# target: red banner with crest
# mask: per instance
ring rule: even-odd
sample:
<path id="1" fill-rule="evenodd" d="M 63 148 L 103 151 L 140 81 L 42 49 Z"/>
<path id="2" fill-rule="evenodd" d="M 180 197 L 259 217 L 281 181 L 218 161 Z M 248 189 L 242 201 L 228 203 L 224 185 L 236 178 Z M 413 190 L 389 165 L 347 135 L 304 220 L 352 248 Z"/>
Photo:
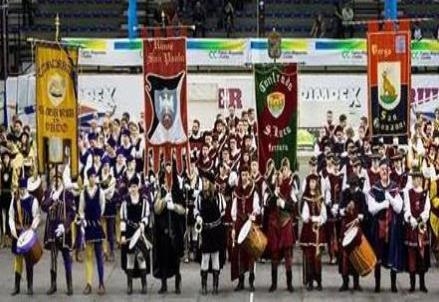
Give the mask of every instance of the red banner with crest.
<path id="1" fill-rule="evenodd" d="M 184 166 L 184 160 L 188 160 L 189 156 L 184 155 L 189 154 L 187 116 L 187 89 L 186 38 L 182 37 L 174 38 L 157 38 L 145 39 L 143 43 L 144 69 L 146 145 L 147 153 L 146 170 L 152 168 L 155 173 L 159 172 L 161 161 L 169 162 L 175 159 L 178 173 L 182 173 Z M 150 159 L 152 159 L 152 167 L 150 167 Z"/>

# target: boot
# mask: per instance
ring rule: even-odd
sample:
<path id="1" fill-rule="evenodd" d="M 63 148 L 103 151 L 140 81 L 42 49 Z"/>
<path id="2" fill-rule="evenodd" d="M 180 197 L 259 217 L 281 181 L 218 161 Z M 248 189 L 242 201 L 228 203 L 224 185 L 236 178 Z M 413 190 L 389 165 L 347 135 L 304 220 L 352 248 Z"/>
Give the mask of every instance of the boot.
<path id="1" fill-rule="evenodd" d="M 56 272 L 52 270 L 50 271 L 51 279 L 51 286 L 49 290 L 47 291 L 47 295 L 51 295 L 55 293 L 57 291 L 56 282 Z"/>
<path id="2" fill-rule="evenodd" d="M 255 276 L 254 272 L 250 272 L 249 277 L 249 290 L 252 292 L 256 291 L 255 290 L 254 286 Z"/>
<path id="3" fill-rule="evenodd" d="M 73 291 L 72 278 L 72 272 L 70 271 L 68 272 L 66 272 L 66 276 L 67 290 L 67 295 L 69 296 L 73 295 Z"/>
<path id="4" fill-rule="evenodd" d="M 89 284 L 87 284 L 83 291 L 83 294 L 86 295 L 90 295 L 92 290 L 91 285 Z"/>
<path id="5" fill-rule="evenodd" d="M 398 292 L 396 285 L 396 273 L 395 271 L 391 271 L 390 273 L 391 281 L 391 292 L 396 293 Z"/>
<path id="6" fill-rule="evenodd" d="M 201 271 L 201 294 L 204 295 L 202 296 L 207 295 L 207 278 L 208 272 L 206 271 Z"/>
<path id="7" fill-rule="evenodd" d="M 349 289 L 349 277 L 345 275 L 342 276 L 343 283 L 341 287 L 339 288 L 339 292 L 341 292 L 348 291 Z"/>
<path id="8" fill-rule="evenodd" d="M 316 289 L 318 291 L 322 291 L 322 285 L 321 272 L 317 274 L 316 279 L 317 284 Z"/>
<path id="9" fill-rule="evenodd" d="M 214 295 L 218 295 L 219 279 L 219 275 L 220 271 L 218 270 L 214 270 L 213 273 L 213 290 L 212 294 Z"/>
<path id="10" fill-rule="evenodd" d="M 380 292 L 381 280 L 381 268 L 378 264 L 375 268 L 375 273 L 374 271 L 375 279 L 375 293 L 379 293 Z"/>
<path id="11" fill-rule="evenodd" d="M 105 294 L 106 290 L 105 291 L 105 287 L 102 283 L 101 285 L 99 285 L 97 293 L 101 296 Z"/>
<path id="12" fill-rule="evenodd" d="M 164 277 L 161 281 L 161 287 L 158 293 L 161 294 L 163 294 L 167 292 L 167 279 L 165 278 Z"/>
<path id="13" fill-rule="evenodd" d="M 291 270 L 287 270 L 286 273 L 287 289 L 291 294 L 294 290 L 293 286 L 292 285 L 292 272 Z"/>
<path id="14" fill-rule="evenodd" d="M 13 296 L 14 296 L 20 293 L 20 286 L 21 276 L 20 274 L 16 272 L 15 275 L 15 280 L 14 291 L 10 294 Z"/>
<path id="15" fill-rule="evenodd" d="M 274 292 L 277 288 L 278 270 L 277 266 L 272 264 L 271 276 L 272 282 L 272 283 L 269 289 L 269 292 Z"/>
<path id="16" fill-rule="evenodd" d="M 242 291 L 244 288 L 244 275 L 240 275 L 239 277 L 239 281 L 237 287 L 233 290 L 236 291 Z"/>
<path id="17" fill-rule="evenodd" d="M 415 291 L 416 277 L 415 273 L 410 273 L 410 287 L 409 292 L 412 293 Z"/>
<path id="18" fill-rule="evenodd" d="M 145 295 L 147 292 L 147 287 L 146 272 L 142 272 L 141 277 L 141 294 Z"/>
<path id="19" fill-rule="evenodd" d="M 175 278 L 175 293 L 177 294 L 181 294 L 181 274 L 179 273 L 178 272 Z"/>
<path id="20" fill-rule="evenodd" d="M 354 288 L 353 286 L 354 291 L 357 291 L 362 292 L 363 290 L 359 283 L 359 275 L 357 274 L 356 273 L 353 277 Z"/>
<path id="21" fill-rule="evenodd" d="M 133 283 L 132 270 L 128 270 L 126 271 L 127 277 L 127 294 L 130 295 L 132 294 L 133 290 Z"/>
<path id="22" fill-rule="evenodd" d="M 27 294 L 31 296 L 33 295 L 33 267 L 29 264 L 30 265 L 26 265 L 27 275 L 27 286 L 28 286 L 27 290 Z"/>
<path id="23" fill-rule="evenodd" d="M 427 293 L 428 291 L 425 285 L 425 273 L 421 273 L 419 274 L 420 284 L 420 289 L 422 292 Z"/>

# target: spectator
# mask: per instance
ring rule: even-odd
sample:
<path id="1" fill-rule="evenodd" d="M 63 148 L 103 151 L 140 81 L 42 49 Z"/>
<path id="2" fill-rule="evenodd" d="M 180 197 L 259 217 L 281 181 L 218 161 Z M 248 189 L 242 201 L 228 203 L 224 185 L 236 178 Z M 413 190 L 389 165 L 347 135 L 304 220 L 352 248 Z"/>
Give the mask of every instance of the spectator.
<path id="1" fill-rule="evenodd" d="M 352 22 L 354 18 L 354 12 L 353 10 L 350 2 L 347 2 L 343 8 L 342 10 L 343 24 L 344 29 L 343 32 L 343 38 L 353 38 L 354 30 L 354 29 L 353 25 L 348 23 L 348 22 Z"/>
<path id="2" fill-rule="evenodd" d="M 316 38 L 323 38 L 325 34 L 325 24 L 322 13 L 318 13 L 315 18 L 314 21 L 312 28 L 310 33 L 311 37 Z"/>
<path id="3" fill-rule="evenodd" d="M 419 21 L 417 21 L 416 23 L 415 21 L 412 31 L 412 37 L 413 39 L 418 41 L 422 39 L 423 37 L 422 29 L 421 29 Z"/>
<path id="4" fill-rule="evenodd" d="M 226 35 L 228 39 L 231 35 L 233 31 L 234 27 L 234 8 L 232 2 L 231 4 L 231 0 L 228 0 L 224 8 L 224 13 L 225 25 Z"/>
<path id="5" fill-rule="evenodd" d="M 438 40 L 439 40 L 439 24 L 438 24 L 435 30 L 434 34 L 434 38 Z"/>
<path id="6" fill-rule="evenodd" d="M 197 1 L 197 2 L 194 9 L 193 16 L 193 20 L 195 27 L 194 33 L 194 37 L 196 37 L 200 36 L 204 38 L 206 36 L 205 33 L 206 12 L 204 5 L 202 5 L 200 1 Z"/>
<path id="7" fill-rule="evenodd" d="M 342 3 L 337 3 L 339 4 L 334 4 L 334 11 L 333 15 L 332 26 L 333 38 L 337 38 L 339 39 L 344 38 L 343 19 L 341 4 Z"/>

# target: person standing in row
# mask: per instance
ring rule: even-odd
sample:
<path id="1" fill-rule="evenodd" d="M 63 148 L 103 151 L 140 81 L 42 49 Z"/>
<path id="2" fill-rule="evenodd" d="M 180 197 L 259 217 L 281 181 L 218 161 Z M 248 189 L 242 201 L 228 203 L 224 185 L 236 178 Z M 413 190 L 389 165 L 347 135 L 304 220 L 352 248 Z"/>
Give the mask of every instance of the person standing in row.
<path id="1" fill-rule="evenodd" d="M 307 290 L 313 290 L 314 286 L 314 280 L 317 284 L 316 290 L 322 291 L 322 275 L 321 250 L 325 243 L 325 238 L 324 225 L 327 219 L 326 207 L 318 183 L 320 179 L 319 175 L 311 174 L 308 178 L 308 182 L 304 191 L 302 205 L 301 216 L 303 220 L 303 225 L 300 238 L 300 243 L 302 247 L 304 257 L 303 261 L 304 269 L 304 279 L 307 286 Z"/>
<path id="2" fill-rule="evenodd" d="M 85 240 L 86 244 L 85 249 L 86 253 L 85 260 L 85 264 L 86 286 L 83 292 L 85 295 L 89 295 L 92 290 L 93 268 L 93 251 L 95 254 L 96 262 L 99 278 L 99 283 L 98 294 L 101 295 L 105 294 L 104 277 L 104 267 L 102 243 L 105 237 L 101 222 L 102 215 L 105 210 L 105 197 L 103 192 L 97 183 L 97 171 L 92 167 L 87 170 L 88 183 L 84 188 L 80 196 L 79 207 L 79 215 L 85 230 Z"/>
<path id="3" fill-rule="evenodd" d="M 12 252 L 15 256 L 14 257 L 15 285 L 12 295 L 14 296 L 20 293 L 20 284 L 23 267 L 23 260 L 25 260 L 26 269 L 27 285 L 28 285 L 27 292 L 28 295 L 33 295 L 33 267 L 34 263 L 31 262 L 18 253 L 17 244 L 19 236 L 25 231 L 30 230 L 36 231 L 40 222 L 40 210 L 37 199 L 29 194 L 27 188 L 28 182 L 26 178 L 21 178 L 18 183 L 18 194 L 14 195 L 13 199 L 10 205 L 9 212 L 9 225 L 13 239 L 12 242 Z"/>
<path id="4" fill-rule="evenodd" d="M 207 280 L 209 269 L 209 261 L 211 261 L 211 269 L 213 273 L 213 294 L 218 295 L 220 269 L 224 263 L 225 253 L 225 231 L 223 218 L 225 214 L 226 204 L 224 198 L 215 188 L 215 175 L 212 173 L 202 173 L 202 191 L 197 197 L 194 211 L 196 223 L 202 227 L 201 236 L 201 244 L 200 248 L 202 256 L 201 261 L 201 281 L 202 295 L 207 295 Z"/>
<path id="5" fill-rule="evenodd" d="M 149 217 L 150 213 L 149 204 L 147 197 L 140 194 L 139 189 L 140 181 L 137 177 L 133 177 L 129 183 L 129 195 L 127 195 L 121 205 L 120 215 L 121 221 L 121 239 L 122 245 L 121 249 L 122 265 L 122 269 L 126 272 L 127 278 L 127 294 L 131 295 L 133 291 L 133 278 L 141 277 L 141 294 L 147 294 L 147 275 L 150 271 L 150 260 L 149 251 L 152 246 L 149 240 Z"/>
<path id="6" fill-rule="evenodd" d="M 42 203 L 42 210 L 47 213 L 44 242 L 45 248 L 50 251 L 51 259 L 51 269 L 50 267 L 51 284 L 50 288 L 47 292 L 48 296 L 54 294 L 57 290 L 57 271 L 58 253 L 61 252 L 63 258 L 64 264 L 67 287 L 67 295 L 73 295 L 72 272 L 72 258 L 70 253 L 72 249 L 73 241 L 71 227 L 76 214 L 75 209 L 74 198 L 72 194 L 64 189 L 63 179 L 55 176 L 52 180 L 51 188 L 47 191 L 46 196 Z"/>

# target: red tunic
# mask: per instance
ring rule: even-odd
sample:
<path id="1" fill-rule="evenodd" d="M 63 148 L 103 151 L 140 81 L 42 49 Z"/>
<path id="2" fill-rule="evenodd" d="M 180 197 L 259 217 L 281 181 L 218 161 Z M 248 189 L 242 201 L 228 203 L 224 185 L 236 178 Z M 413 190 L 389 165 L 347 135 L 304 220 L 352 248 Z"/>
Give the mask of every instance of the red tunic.
<path id="1" fill-rule="evenodd" d="M 270 201 L 268 209 L 268 226 L 267 231 L 268 243 L 267 248 L 271 256 L 272 255 L 276 255 L 284 249 L 289 249 L 294 245 L 295 239 L 295 235 L 293 231 L 294 211 L 295 204 L 291 198 L 291 194 L 293 182 L 292 174 L 291 176 L 283 180 L 279 187 L 280 191 L 279 197 L 285 200 L 285 207 L 282 209 L 278 207 L 276 203 L 277 199 L 274 195 L 270 197 Z"/>
<path id="2" fill-rule="evenodd" d="M 300 245 L 303 247 L 309 247 L 324 246 L 325 242 L 325 234 L 323 226 L 318 228 L 318 235 L 319 237 L 317 241 L 317 233 L 313 229 L 313 222 L 311 222 L 311 216 L 319 216 L 321 213 L 322 209 L 321 209 L 324 205 L 323 197 L 321 196 L 317 198 L 313 196 L 303 196 L 303 203 L 306 203 L 308 206 L 310 218 L 309 222 L 304 222 L 303 225 L 300 238 Z"/>
<path id="3" fill-rule="evenodd" d="M 252 183 L 245 188 L 243 188 L 241 184 L 237 186 L 233 194 L 233 198 L 236 198 L 236 203 L 237 207 L 236 212 L 237 216 L 235 224 L 235 241 L 238 239 L 239 233 L 242 227 L 254 210 L 253 207 L 254 194 L 256 194 L 255 185 Z M 238 278 L 242 274 L 243 274 L 249 270 L 255 259 L 251 259 L 250 255 L 242 248 L 235 243 L 235 247 L 233 249 L 231 260 L 231 279 L 232 281 Z"/>

